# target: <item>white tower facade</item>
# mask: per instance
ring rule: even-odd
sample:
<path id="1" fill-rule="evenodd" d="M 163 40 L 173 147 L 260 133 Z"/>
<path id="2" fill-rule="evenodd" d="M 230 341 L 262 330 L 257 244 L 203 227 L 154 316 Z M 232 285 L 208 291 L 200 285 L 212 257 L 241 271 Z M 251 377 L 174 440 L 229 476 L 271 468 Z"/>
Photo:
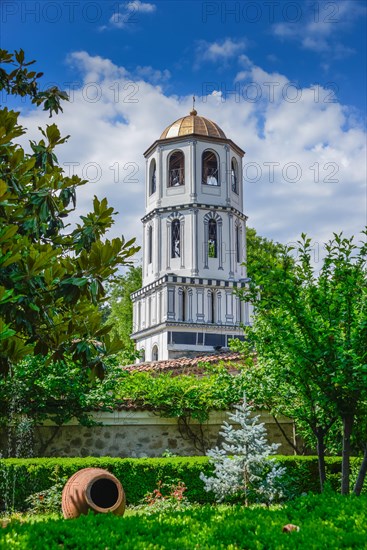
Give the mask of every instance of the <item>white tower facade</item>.
<path id="1" fill-rule="evenodd" d="M 145 361 L 151 361 L 198 354 L 228 347 L 228 340 L 244 336 L 240 325 L 249 323 L 249 306 L 240 300 L 234 291 L 246 285 L 246 218 L 243 212 L 242 161 L 245 152 L 231 141 L 215 123 L 193 112 L 171 124 L 144 154 L 146 160 L 145 215 L 143 219 L 143 288 L 132 294 L 134 318 L 133 338 L 138 350 L 145 350 Z"/>

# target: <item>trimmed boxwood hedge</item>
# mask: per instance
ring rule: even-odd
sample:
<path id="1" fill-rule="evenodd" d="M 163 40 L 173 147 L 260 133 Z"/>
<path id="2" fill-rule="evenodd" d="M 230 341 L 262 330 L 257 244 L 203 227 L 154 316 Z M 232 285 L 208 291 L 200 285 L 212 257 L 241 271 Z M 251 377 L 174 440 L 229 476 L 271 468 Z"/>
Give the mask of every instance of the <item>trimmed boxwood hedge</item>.
<path id="1" fill-rule="evenodd" d="M 74 520 L 66 520 L 53 516 L 22 518 L 21 522 L 15 518 L 0 531 L 0 550 L 57 550 L 61 548 L 77 550 L 94 550 L 98 548 L 112 550 L 190 550 L 194 549 L 211 550 L 294 550 L 367 549 L 367 525 L 365 519 L 367 497 L 345 497 L 328 491 L 322 495 L 311 494 L 288 503 L 284 507 L 272 509 L 262 507 L 248 508 L 238 506 L 195 506 L 178 511 L 158 512 L 150 515 L 130 513 L 121 518 L 108 514 L 82 516 Z M 282 527 L 289 523 L 299 526 L 299 530 L 284 534 Z"/>
<path id="2" fill-rule="evenodd" d="M 2 509 L 4 505 L 5 494 L 10 494 L 14 501 L 14 510 L 25 510 L 25 498 L 33 493 L 45 490 L 52 486 L 58 478 L 68 478 L 81 468 L 94 467 L 103 468 L 111 472 L 122 482 L 127 498 L 128 504 L 138 504 L 143 498 L 145 494 L 155 489 L 159 480 L 182 480 L 188 488 L 186 495 L 192 502 L 209 502 L 213 500 L 204 490 L 203 484 L 199 477 L 201 471 L 210 471 L 207 457 L 179 458 L 150 458 L 142 459 L 101 457 L 103 458 L 87 457 L 83 458 L 46 458 L 24 459 L 0 459 L 0 496 Z M 12 496 L 14 490 L 14 500 Z"/>
<path id="3" fill-rule="evenodd" d="M 84 458 L 41 458 L 19 459 L 0 459 L 0 509 L 4 510 L 6 498 L 15 510 L 26 510 L 25 498 L 32 494 L 49 488 L 60 478 L 67 478 L 80 469 L 88 467 L 97 467 L 106 469 L 115 475 L 121 482 L 126 493 L 128 504 L 139 504 L 146 493 L 154 490 L 159 480 L 166 482 L 183 481 L 187 488 L 187 497 L 192 502 L 209 503 L 214 501 L 213 495 L 205 491 L 203 483 L 199 477 L 200 472 L 210 473 L 211 469 L 207 457 L 144 458 L 140 459 L 135 458 L 88 457 Z M 277 456 L 276 458 L 287 470 L 288 484 L 291 488 L 294 496 L 311 491 L 315 492 L 319 490 L 317 458 L 313 456 Z M 341 457 L 327 457 L 326 462 L 328 479 L 334 488 L 338 488 L 340 477 Z M 354 457 L 352 465 L 356 471 L 361 460 Z"/>

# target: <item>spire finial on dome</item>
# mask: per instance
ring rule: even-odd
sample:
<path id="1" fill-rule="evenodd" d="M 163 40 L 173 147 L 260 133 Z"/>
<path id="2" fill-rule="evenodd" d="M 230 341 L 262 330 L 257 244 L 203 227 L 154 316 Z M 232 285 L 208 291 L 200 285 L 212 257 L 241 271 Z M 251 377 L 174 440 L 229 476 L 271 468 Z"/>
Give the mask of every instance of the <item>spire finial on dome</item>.
<path id="1" fill-rule="evenodd" d="M 197 111 L 195 109 L 195 96 L 193 96 L 193 108 L 191 112 L 190 113 L 191 116 L 195 116 L 197 115 Z"/>

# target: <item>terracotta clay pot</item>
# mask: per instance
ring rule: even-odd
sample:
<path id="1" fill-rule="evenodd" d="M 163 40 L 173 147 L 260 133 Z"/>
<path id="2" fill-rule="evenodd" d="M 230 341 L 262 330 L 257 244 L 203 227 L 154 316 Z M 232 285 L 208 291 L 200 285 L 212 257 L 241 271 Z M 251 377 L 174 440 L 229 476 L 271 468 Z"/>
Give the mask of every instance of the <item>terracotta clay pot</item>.
<path id="1" fill-rule="evenodd" d="M 122 516 L 125 510 L 126 502 L 124 490 L 119 480 L 113 475 L 106 470 L 98 468 L 86 468 L 80 470 L 70 477 L 65 486 L 62 493 L 62 511 L 65 519 L 75 518 L 83 514 L 87 514 L 90 509 L 97 513 L 105 513 L 110 512 Z"/>

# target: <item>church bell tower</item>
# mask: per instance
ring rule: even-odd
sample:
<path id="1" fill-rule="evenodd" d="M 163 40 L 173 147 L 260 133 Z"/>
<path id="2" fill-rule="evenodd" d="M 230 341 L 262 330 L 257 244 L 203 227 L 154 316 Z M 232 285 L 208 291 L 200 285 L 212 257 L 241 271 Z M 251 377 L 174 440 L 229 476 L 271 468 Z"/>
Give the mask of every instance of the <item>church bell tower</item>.
<path id="1" fill-rule="evenodd" d="M 249 322 L 248 304 L 241 302 L 234 291 L 246 285 L 246 217 L 243 212 L 242 163 L 244 151 L 228 138 L 217 124 L 200 115 L 193 109 L 190 114 L 170 124 L 144 154 L 146 161 L 145 214 L 143 218 L 143 287 L 132 294 L 134 323 L 132 338 L 136 341 L 137 350 L 144 350 L 146 362 L 212 352 L 227 347 L 231 338 L 244 338 L 241 325 Z"/>

